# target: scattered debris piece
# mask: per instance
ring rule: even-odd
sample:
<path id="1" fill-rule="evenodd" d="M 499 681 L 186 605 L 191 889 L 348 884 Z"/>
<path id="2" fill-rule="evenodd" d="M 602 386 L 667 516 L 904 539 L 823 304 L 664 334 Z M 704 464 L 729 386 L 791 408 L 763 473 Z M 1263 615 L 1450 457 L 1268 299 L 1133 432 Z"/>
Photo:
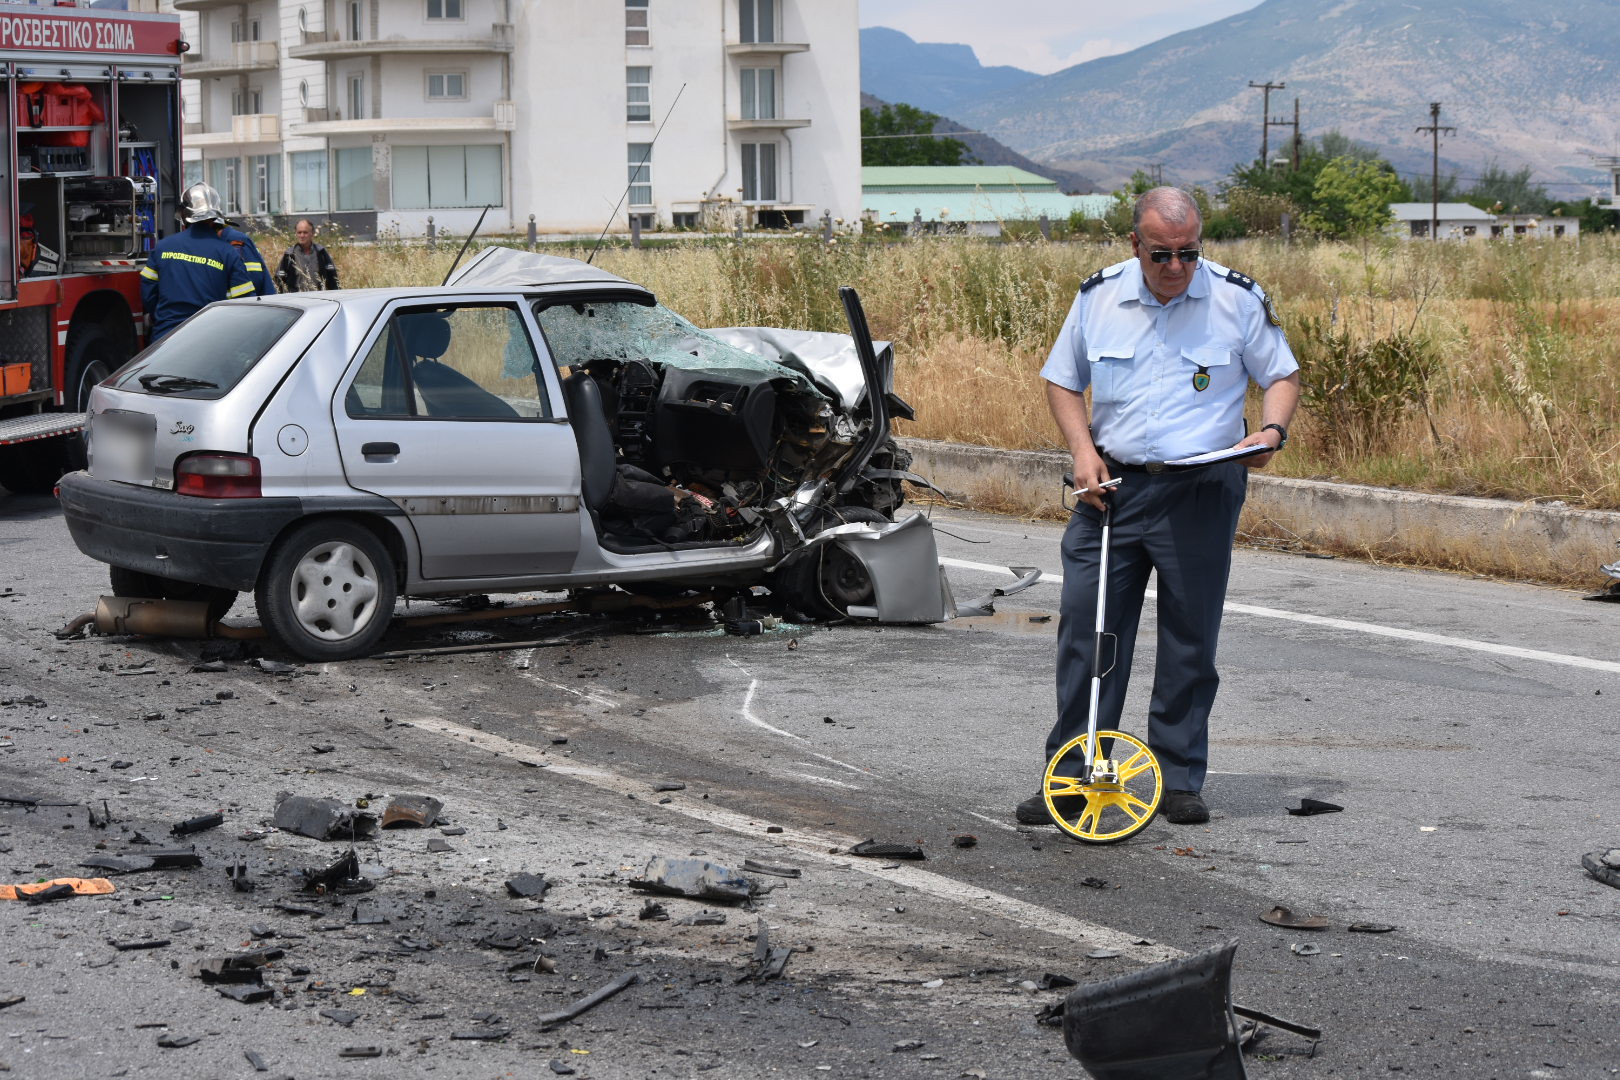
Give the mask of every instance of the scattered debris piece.
<path id="1" fill-rule="evenodd" d="M 201 1037 L 196 1036 L 162 1035 L 157 1040 L 157 1046 L 164 1048 L 182 1048 L 199 1042 Z"/>
<path id="2" fill-rule="evenodd" d="M 270 947 L 243 952 L 228 954 L 199 961 L 193 968 L 193 974 L 207 984 L 262 984 L 264 966 L 284 956 L 286 952 L 282 948 Z"/>
<path id="3" fill-rule="evenodd" d="M 1071 988 L 1079 984 L 1077 980 L 1068 976 L 1052 973 L 1044 973 L 1037 986 L 1039 990 L 1048 990 Z"/>
<path id="4" fill-rule="evenodd" d="M 301 872 L 301 889 L 319 894 L 330 892 L 349 894 L 369 891 L 374 888 L 374 882 L 363 876 L 356 850 L 352 848 L 323 869 L 306 869 Z"/>
<path id="5" fill-rule="evenodd" d="M 448 840 L 438 837 L 428 839 L 426 850 L 432 853 L 447 853 L 455 850 Z"/>
<path id="6" fill-rule="evenodd" d="M 1301 956 L 1314 956 L 1320 954 L 1321 950 L 1320 946 L 1313 943 L 1296 943 L 1290 944 L 1290 950 L 1294 953 Z"/>
<path id="7" fill-rule="evenodd" d="M 1099 949 L 1087 953 L 1087 957 L 1091 959 L 1110 959 L 1119 957 L 1121 955 L 1117 950 Z"/>
<path id="8" fill-rule="evenodd" d="M 488 947 L 506 951 L 511 951 L 523 948 L 529 943 L 526 938 L 516 934 L 498 934 L 492 933 L 478 940 L 478 944 Z"/>
<path id="9" fill-rule="evenodd" d="M 1620 848 L 1613 848 L 1603 852 L 1594 852 L 1583 855 L 1581 861 L 1582 865 L 1592 877 L 1601 882 L 1616 888 L 1620 888 Z"/>
<path id="10" fill-rule="evenodd" d="M 190 669 L 190 673 L 222 673 L 228 670 L 226 664 L 223 660 L 217 660 L 200 661 L 193 664 Z"/>
<path id="11" fill-rule="evenodd" d="M 926 857 L 921 847 L 914 845 L 878 842 L 872 839 L 868 839 L 848 848 L 848 854 L 865 857 L 917 860 L 922 860 Z"/>
<path id="12" fill-rule="evenodd" d="M 326 1018 L 343 1027 L 350 1027 L 358 1019 L 360 1014 L 356 1011 L 337 1008 L 326 1008 L 319 1010 L 319 1015 Z"/>
<path id="13" fill-rule="evenodd" d="M 246 861 L 239 861 L 226 868 L 227 877 L 230 881 L 235 892 L 251 892 L 256 890 L 256 883 L 249 876 Z"/>
<path id="14" fill-rule="evenodd" d="M 895 1043 L 892 1047 L 892 1052 L 907 1052 L 921 1049 L 925 1044 L 923 1040 L 912 1039 Z"/>
<path id="15" fill-rule="evenodd" d="M 0 1009 L 7 1008 L 17 1004 L 23 1003 L 26 999 L 26 995 L 17 995 L 5 998 L 0 998 Z"/>
<path id="16" fill-rule="evenodd" d="M 978 839 L 974 834 L 958 834 L 951 837 L 951 842 L 954 847 L 961 848 L 970 848 L 976 846 Z"/>
<path id="17" fill-rule="evenodd" d="M 788 961 L 795 950 L 791 947 L 782 947 L 774 948 L 770 946 L 768 926 L 764 918 L 759 918 L 757 925 L 753 962 L 749 971 L 739 978 L 738 982 L 749 981 L 762 982 L 781 977 Z"/>
<path id="18" fill-rule="evenodd" d="M 1287 808 L 1287 814 L 1294 816 L 1309 816 L 1343 811 L 1344 807 L 1336 804 L 1302 796 L 1300 806 Z"/>
<path id="19" fill-rule="evenodd" d="M 39 902 L 65 898 L 77 895 L 105 895 L 115 891 L 114 885 L 106 878 L 59 878 L 41 882 L 22 883 L 14 885 L 0 885 L 0 900 L 26 900 L 30 902 Z"/>
<path id="20" fill-rule="evenodd" d="M 216 991 L 224 996 L 245 1004 L 251 1004 L 269 1000 L 274 997 L 274 988 L 262 985 L 245 984 L 224 984 L 215 986 Z"/>
<path id="21" fill-rule="evenodd" d="M 576 1074 L 576 1069 L 565 1061 L 561 1059 L 552 1059 L 548 1064 L 550 1069 L 555 1074 L 564 1076 Z"/>
<path id="22" fill-rule="evenodd" d="M 318 755 L 331 753 L 335 752 L 336 748 L 335 744 L 326 743 L 328 744 L 313 744 L 311 747 L 312 752 Z"/>
<path id="23" fill-rule="evenodd" d="M 384 829 L 404 826 L 425 827 L 433 824 L 443 808 L 443 801 L 429 796 L 404 794 L 394 796 L 382 814 L 381 825 Z"/>
<path id="24" fill-rule="evenodd" d="M 724 912 L 710 911 L 706 910 L 679 920 L 676 925 L 701 926 L 724 925 L 727 921 L 727 916 Z"/>
<path id="25" fill-rule="evenodd" d="M 1391 924 L 1365 923 L 1353 923 L 1346 928 L 1351 932 L 1380 934 L 1393 931 L 1398 928 Z"/>
<path id="26" fill-rule="evenodd" d="M 571 1020 L 614 996 L 639 981 L 639 974 L 632 972 L 625 974 L 594 992 L 578 1000 L 568 1008 L 555 1012 L 544 1014 L 537 1018 L 537 1022 L 543 1030 Z"/>
<path id="27" fill-rule="evenodd" d="M 640 878 L 630 880 L 631 887 L 645 891 L 708 901 L 741 903 L 748 900 L 757 890 L 755 883 L 732 869 L 695 857 L 655 856 L 649 861 Z"/>
<path id="28" fill-rule="evenodd" d="M 171 939 L 152 939 L 136 941 L 122 942 L 112 939 L 108 939 L 108 944 L 118 951 L 130 951 L 147 950 L 167 947 L 172 943 Z"/>
<path id="29" fill-rule="evenodd" d="M 338 1056 L 344 1058 L 366 1058 L 381 1057 L 383 1052 L 380 1047 L 367 1045 L 368 1046 L 355 1046 L 345 1047 L 340 1050 Z"/>
<path id="30" fill-rule="evenodd" d="M 668 921 L 667 907 L 651 899 L 647 899 L 638 913 L 638 919 L 644 921 Z"/>
<path id="31" fill-rule="evenodd" d="M 1286 907 L 1279 905 L 1259 916 L 1262 921 L 1275 926 L 1292 929 L 1300 929 L 1319 930 L 1328 928 L 1330 922 L 1323 916 L 1299 916 Z"/>
<path id="32" fill-rule="evenodd" d="M 450 1038 L 454 1040 L 469 1040 L 496 1041 L 504 1039 L 510 1035 L 510 1029 L 494 1027 L 457 1031 L 452 1032 Z"/>
<path id="33" fill-rule="evenodd" d="M 250 661 L 255 667 L 268 674 L 285 675 L 297 674 L 300 670 L 299 666 L 261 657 Z"/>
<path id="34" fill-rule="evenodd" d="M 505 885 L 510 895 L 518 898 L 543 899 L 551 886 L 543 875 L 524 872 L 516 874 L 506 880 Z"/>
<path id="35" fill-rule="evenodd" d="M 256 1071 L 262 1072 L 268 1070 L 268 1066 L 263 1057 L 259 1053 L 250 1050 L 245 1052 L 245 1056 Z"/>
<path id="36" fill-rule="evenodd" d="M 1092 876 L 1089 876 L 1082 879 L 1079 883 L 1083 886 L 1095 889 L 1102 889 L 1110 887 L 1110 883 L 1107 880 Z"/>
<path id="37" fill-rule="evenodd" d="M 272 823 L 276 828 L 320 840 L 351 840 L 374 838 L 377 834 L 378 820 L 375 815 L 349 807 L 333 798 L 315 798 L 284 794 L 278 798 Z"/>
<path id="38" fill-rule="evenodd" d="M 763 863 L 752 859 L 744 859 L 743 870 L 749 873 L 755 873 L 785 878 L 800 878 L 802 874 L 802 868 Z"/>
<path id="39" fill-rule="evenodd" d="M 653 790 L 656 792 L 664 792 L 681 791 L 686 789 L 686 783 L 672 781 L 659 783 L 655 785 Z"/>

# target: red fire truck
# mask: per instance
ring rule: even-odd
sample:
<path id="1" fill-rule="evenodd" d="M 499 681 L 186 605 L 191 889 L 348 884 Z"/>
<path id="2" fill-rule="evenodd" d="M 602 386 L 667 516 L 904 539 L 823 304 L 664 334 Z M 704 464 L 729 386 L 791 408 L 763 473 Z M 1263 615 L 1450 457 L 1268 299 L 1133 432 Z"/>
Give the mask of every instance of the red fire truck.
<path id="1" fill-rule="evenodd" d="M 89 8 L 28 6 L 0 2 L 0 73 L 5 80 L 0 175 L 0 486 L 14 492 L 48 492 L 62 473 L 81 464 L 86 404 L 90 388 L 134 354 L 143 343 L 139 275 L 146 254 L 172 221 L 181 180 L 179 73 L 183 45 L 177 16 Z"/>

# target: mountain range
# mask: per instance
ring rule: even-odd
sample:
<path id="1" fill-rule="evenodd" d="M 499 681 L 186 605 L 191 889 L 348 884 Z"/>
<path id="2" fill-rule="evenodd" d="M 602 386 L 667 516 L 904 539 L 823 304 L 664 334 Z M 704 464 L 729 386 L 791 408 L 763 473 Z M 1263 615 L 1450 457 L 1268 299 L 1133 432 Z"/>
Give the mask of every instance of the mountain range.
<path id="1" fill-rule="evenodd" d="M 1609 0 L 1277 0 L 1267 0 L 1245 13 L 1042 77 L 1016 69 L 983 67 L 960 47 L 920 45 L 894 31 L 862 30 L 863 88 L 888 100 L 916 104 L 986 133 L 1039 163 L 1096 177 L 1105 187 L 1117 185 L 1135 169 L 1160 165 L 1165 182 L 1211 184 L 1260 154 L 1262 92 L 1248 83 L 1286 84 L 1271 94 L 1271 118 L 1292 120 L 1294 96 L 1300 99 L 1302 135 L 1337 130 L 1376 149 L 1408 176 L 1429 174 L 1431 137 L 1414 129 L 1430 124 L 1430 102 L 1442 103 L 1440 124 L 1458 129 L 1440 140 L 1441 169 L 1468 181 L 1489 163 L 1512 171 L 1528 164 L 1554 197 L 1577 198 L 1590 193 L 1599 176 L 1588 155 L 1615 153 L 1620 129 L 1620 5 Z M 1272 156 L 1287 148 L 1291 127 L 1270 126 Z M 882 93 L 865 83 L 867 71 L 881 72 Z M 909 55 L 927 60 L 913 69 L 902 60 Z"/>

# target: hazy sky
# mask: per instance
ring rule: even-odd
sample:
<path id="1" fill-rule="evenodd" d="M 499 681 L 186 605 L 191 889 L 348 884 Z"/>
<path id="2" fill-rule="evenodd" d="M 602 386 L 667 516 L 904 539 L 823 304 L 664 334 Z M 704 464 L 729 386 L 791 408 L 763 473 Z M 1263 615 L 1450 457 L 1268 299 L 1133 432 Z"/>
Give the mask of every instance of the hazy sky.
<path id="1" fill-rule="evenodd" d="M 1174 33 L 1210 23 L 1256 6 L 1261 0 L 1129 0 L 1125 3 L 1081 0 L 860 0 L 861 26 L 889 26 L 923 43 L 961 43 L 971 45 L 984 66 L 1011 65 L 1044 75 L 1101 56 L 1128 51 Z"/>

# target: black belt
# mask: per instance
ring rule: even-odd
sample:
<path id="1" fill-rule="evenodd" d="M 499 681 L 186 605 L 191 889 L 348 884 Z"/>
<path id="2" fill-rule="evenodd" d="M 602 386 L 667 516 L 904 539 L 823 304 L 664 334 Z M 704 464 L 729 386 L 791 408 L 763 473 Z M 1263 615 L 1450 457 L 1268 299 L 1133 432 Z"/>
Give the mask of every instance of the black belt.
<path id="1" fill-rule="evenodd" d="M 1104 454 L 1104 461 L 1110 473 L 1120 472 L 1133 473 L 1142 473 L 1156 475 L 1171 471 L 1164 462 L 1130 463 L 1120 462 Z"/>

